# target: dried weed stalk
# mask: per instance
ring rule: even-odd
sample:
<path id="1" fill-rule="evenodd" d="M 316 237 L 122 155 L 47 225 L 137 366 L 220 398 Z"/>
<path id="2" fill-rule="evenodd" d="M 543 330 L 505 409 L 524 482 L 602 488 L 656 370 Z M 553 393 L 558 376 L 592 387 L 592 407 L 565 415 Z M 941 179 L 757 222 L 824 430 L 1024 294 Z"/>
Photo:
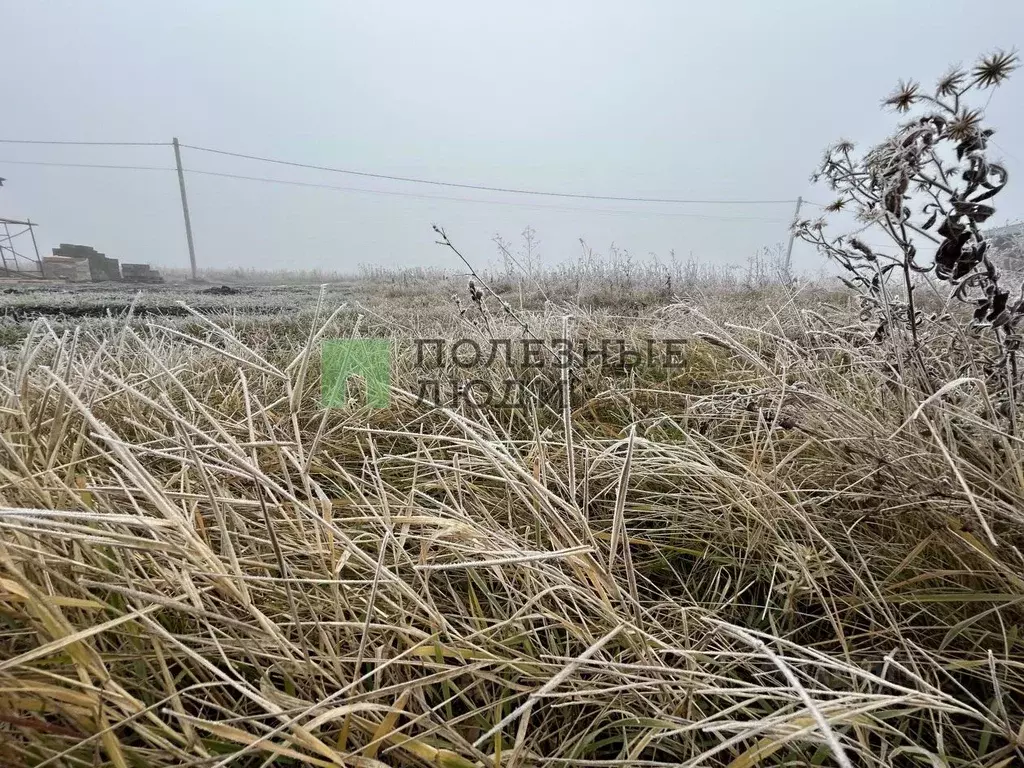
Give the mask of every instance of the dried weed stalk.
<path id="1" fill-rule="evenodd" d="M 994 198 L 1008 183 L 1007 169 L 988 155 L 993 128 L 985 126 L 983 109 L 969 104 L 970 97 L 1001 84 L 1019 64 L 1017 53 L 998 51 L 982 58 L 970 69 L 954 67 L 941 78 L 929 94 L 915 81 L 902 81 L 883 104 L 902 114 L 920 109 L 920 114 L 898 127 L 891 136 L 859 157 L 852 142 L 843 140 L 828 148 L 812 181 L 823 181 L 837 194 L 822 218 L 795 222 L 796 234 L 846 269 L 845 284 L 860 293 L 863 309 L 862 320 L 875 323 L 874 337 L 909 341 L 910 349 L 899 356 L 901 365 L 920 361 L 918 351 L 929 322 L 915 293 L 918 288 L 948 282 L 950 299 L 974 308 L 965 329 L 986 377 L 997 382 L 999 391 L 1011 394 L 1018 375 L 1016 353 L 1020 345 L 1018 326 L 1024 314 L 1024 294 L 1013 300 L 989 253 L 989 244 L 981 227 L 995 213 Z M 847 211 L 854 213 L 859 225 L 855 232 L 835 237 L 826 234 L 827 219 Z M 896 248 L 884 254 L 864 241 L 862 232 L 881 232 Z M 996 342 L 997 354 L 985 354 L 988 345 L 975 342 L 981 335 Z M 935 249 L 930 263 L 922 263 L 918 252 L 926 247 Z M 892 273 L 901 277 L 902 286 L 889 285 Z M 929 382 L 931 389 L 942 382 Z"/>

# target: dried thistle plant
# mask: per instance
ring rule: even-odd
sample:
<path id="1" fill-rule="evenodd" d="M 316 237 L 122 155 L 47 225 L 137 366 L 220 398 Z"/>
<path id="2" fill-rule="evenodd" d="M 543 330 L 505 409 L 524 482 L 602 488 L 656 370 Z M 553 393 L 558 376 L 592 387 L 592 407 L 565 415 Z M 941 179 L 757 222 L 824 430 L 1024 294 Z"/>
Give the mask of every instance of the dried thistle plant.
<path id="1" fill-rule="evenodd" d="M 1024 299 L 1010 300 L 1010 292 L 1000 283 L 1000 275 L 988 253 L 988 242 L 980 227 L 996 212 L 992 201 L 1008 182 L 1007 169 L 987 155 L 993 129 L 984 125 L 984 111 L 967 103 L 972 94 L 1002 84 L 1019 64 L 1017 52 L 998 51 L 981 58 L 972 68 L 954 67 L 941 77 L 930 93 L 915 81 L 902 81 L 882 104 L 904 115 L 918 109 L 922 113 L 899 126 L 891 136 L 858 158 L 851 141 L 843 140 L 828 148 L 812 180 L 825 183 L 836 195 L 820 219 L 795 222 L 796 235 L 839 263 L 848 274 L 842 281 L 862 295 L 862 319 L 876 321 L 875 339 L 908 333 L 914 352 L 919 347 L 919 332 L 927 321 L 915 305 L 915 284 L 932 280 L 949 284 L 951 298 L 974 307 L 970 328 L 974 335 L 988 329 L 1002 353 L 989 362 L 989 370 L 1003 372 L 1003 384 L 1012 392 L 1018 372 L 1015 353 L 1021 341 L 1017 330 L 1024 313 Z M 842 212 L 852 212 L 861 226 L 855 233 L 835 237 L 825 234 L 829 218 Z M 895 253 L 880 253 L 859 237 L 865 231 L 881 232 L 895 247 Z M 929 241 L 936 246 L 931 264 L 918 261 L 918 245 Z M 890 272 L 902 276 L 902 291 L 888 289 Z"/>

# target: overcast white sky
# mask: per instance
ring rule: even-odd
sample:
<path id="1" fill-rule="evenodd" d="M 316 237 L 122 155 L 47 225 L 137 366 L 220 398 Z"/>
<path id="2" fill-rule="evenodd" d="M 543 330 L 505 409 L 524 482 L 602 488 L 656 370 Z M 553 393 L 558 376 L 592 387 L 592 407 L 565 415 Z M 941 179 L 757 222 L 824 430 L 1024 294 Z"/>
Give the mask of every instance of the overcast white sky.
<path id="1" fill-rule="evenodd" d="M 704 199 L 830 199 L 807 182 L 824 146 L 842 135 L 863 143 L 880 139 L 896 119 L 877 107 L 901 76 L 933 81 L 952 63 L 1022 43 L 1024 3 L 1007 1 L 875 0 L 852 3 L 523 0 L 512 3 L 319 1 L 35 2 L 0 0 L 0 139 L 170 141 L 369 172 L 486 185 L 607 195 Z M 473 260 L 493 259 L 492 234 L 515 238 L 528 223 L 537 230 L 548 263 L 576 257 L 581 236 L 602 252 L 612 242 L 638 255 L 692 254 L 712 262 L 742 262 L 759 247 L 784 240 L 793 205 L 644 205 L 515 196 L 375 180 L 218 157 L 185 149 L 185 168 L 477 201 L 470 202 L 348 192 L 191 175 L 187 179 L 199 264 L 212 267 L 355 269 L 360 263 L 454 266 L 453 257 L 434 244 L 430 222 L 440 222 Z M 41 249 L 67 242 L 89 244 L 121 260 L 185 267 L 188 262 L 175 174 L 170 172 L 65 168 L 10 164 L 11 160 L 173 167 L 171 147 L 99 148 L 0 144 L 0 215 L 38 220 Z M 1012 181 L 998 199 L 997 224 L 1024 214 L 1024 71 L 993 96 L 987 111 Z M 816 267 L 814 252 L 798 244 L 797 267 Z"/>

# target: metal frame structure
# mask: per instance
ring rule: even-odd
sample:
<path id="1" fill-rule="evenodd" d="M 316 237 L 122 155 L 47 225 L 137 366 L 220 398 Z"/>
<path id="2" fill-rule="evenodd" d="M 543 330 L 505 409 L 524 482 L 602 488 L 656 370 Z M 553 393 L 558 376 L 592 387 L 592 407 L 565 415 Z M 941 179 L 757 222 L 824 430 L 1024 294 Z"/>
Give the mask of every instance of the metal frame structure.
<path id="1" fill-rule="evenodd" d="M 38 225 L 28 220 L 17 220 L 0 217 L 0 277 L 43 277 L 42 262 L 39 254 L 38 247 L 34 232 L 34 228 Z M 15 247 L 14 240 L 26 234 L 30 235 L 34 254 L 34 258 L 30 255 L 19 252 Z M 11 226 L 24 227 L 21 231 L 11 233 Z"/>

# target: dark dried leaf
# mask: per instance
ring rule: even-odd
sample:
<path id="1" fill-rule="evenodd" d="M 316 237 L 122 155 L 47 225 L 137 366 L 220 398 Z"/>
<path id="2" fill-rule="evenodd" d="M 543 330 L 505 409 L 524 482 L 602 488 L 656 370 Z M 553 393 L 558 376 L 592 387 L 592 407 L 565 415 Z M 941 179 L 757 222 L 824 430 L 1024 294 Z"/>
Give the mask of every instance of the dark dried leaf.
<path id="1" fill-rule="evenodd" d="M 978 154 L 969 157 L 970 167 L 963 172 L 962 178 L 970 184 L 972 188 L 982 184 L 986 181 L 989 173 L 989 167 L 984 157 Z"/>
<path id="2" fill-rule="evenodd" d="M 935 223 L 937 218 L 938 212 L 937 208 L 930 216 L 922 226 L 922 229 L 929 230 Z"/>
<path id="3" fill-rule="evenodd" d="M 997 316 L 1003 314 L 1006 310 L 1009 297 L 1009 291 L 996 291 L 995 295 L 992 300 L 990 319 L 992 319 Z"/>
<path id="4" fill-rule="evenodd" d="M 995 164 L 989 164 L 989 177 L 995 177 L 996 181 L 987 180 L 982 184 L 988 191 L 974 197 L 973 202 L 977 203 L 989 199 L 997 194 L 1003 189 L 1008 181 L 1008 174 L 1003 166 Z"/>
<path id="5" fill-rule="evenodd" d="M 976 262 L 966 259 L 962 259 L 957 262 L 951 278 L 953 281 L 957 281 L 968 275 L 976 267 Z"/>
<path id="6" fill-rule="evenodd" d="M 983 185 L 990 189 L 1004 186 L 1008 180 L 1008 173 L 1003 165 L 996 163 L 989 163 L 987 168 L 988 172 L 987 178 L 983 181 Z M 995 181 L 990 180 L 992 177 L 996 177 Z"/>
<path id="7" fill-rule="evenodd" d="M 962 136 L 962 141 L 956 146 L 956 152 L 958 160 L 972 153 L 983 151 L 987 148 L 987 139 L 993 132 L 990 130 L 984 130 L 979 132 L 975 130 L 973 133 L 969 132 Z M 953 136 L 951 130 L 950 139 L 959 140 L 960 136 Z"/>
<path id="8" fill-rule="evenodd" d="M 999 328 L 1008 324 L 1012 319 L 1012 315 L 1008 312 L 1004 311 L 1000 313 L 992 315 L 989 320 L 993 328 Z"/>
<path id="9" fill-rule="evenodd" d="M 920 128 L 919 129 L 906 131 L 903 138 L 900 142 L 900 148 L 907 149 L 911 147 L 928 132 L 924 129 Z"/>
<path id="10" fill-rule="evenodd" d="M 930 272 L 932 267 L 931 265 L 923 266 L 916 263 L 916 248 L 912 243 L 907 245 L 906 254 L 906 264 L 914 271 L 922 274 Z"/>
<path id="11" fill-rule="evenodd" d="M 978 223 L 983 223 L 995 213 L 995 208 L 991 206 L 969 201 L 960 201 L 958 200 L 953 202 L 953 207 L 956 214 L 965 216 L 973 222 Z"/>
<path id="12" fill-rule="evenodd" d="M 945 238 L 956 237 L 964 231 L 964 227 L 959 221 L 957 216 L 953 215 L 949 215 L 944 220 L 937 230 L 937 234 Z"/>
<path id="13" fill-rule="evenodd" d="M 952 280 L 959 280 L 969 275 L 982 260 L 985 248 L 985 244 L 972 243 L 962 249 L 960 256 L 955 265 L 952 276 Z"/>
<path id="14" fill-rule="evenodd" d="M 923 116 L 920 123 L 930 125 L 934 133 L 942 135 L 948 122 L 946 117 L 936 113 Z"/>
<path id="15" fill-rule="evenodd" d="M 955 277 L 962 258 L 964 246 L 970 237 L 970 233 L 962 232 L 957 236 L 949 237 L 942 242 L 936 252 L 935 258 L 936 268 L 936 276 L 941 280 L 947 280 Z"/>

